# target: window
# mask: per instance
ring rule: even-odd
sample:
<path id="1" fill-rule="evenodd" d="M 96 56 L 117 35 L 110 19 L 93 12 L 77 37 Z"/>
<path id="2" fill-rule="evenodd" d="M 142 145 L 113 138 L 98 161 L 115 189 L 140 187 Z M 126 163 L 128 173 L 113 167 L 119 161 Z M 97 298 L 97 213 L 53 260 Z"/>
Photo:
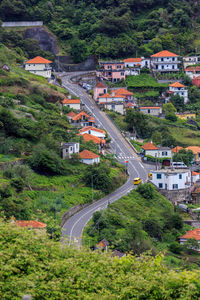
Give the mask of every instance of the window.
<path id="1" fill-rule="evenodd" d="M 162 69 L 164 69 L 164 65 L 162 65 Z"/>
<path id="2" fill-rule="evenodd" d="M 157 179 L 161 179 L 162 178 L 162 174 L 157 174 Z"/>
<path id="3" fill-rule="evenodd" d="M 114 110 L 115 110 L 115 106 L 116 105 L 112 104 L 111 109 Z"/>
<path id="4" fill-rule="evenodd" d="M 163 59 L 165 58 L 161 58 L 161 61 L 165 60 Z"/>
<path id="5" fill-rule="evenodd" d="M 124 72 L 121 72 L 121 76 L 124 76 Z"/>
<path id="6" fill-rule="evenodd" d="M 175 61 L 175 59 L 176 58 L 172 57 L 172 61 Z"/>
<path id="7" fill-rule="evenodd" d="M 167 151 L 163 151 L 162 154 L 162 156 L 167 156 Z"/>
<path id="8" fill-rule="evenodd" d="M 174 65 L 172 65 L 172 69 L 174 69 Z"/>
<path id="9" fill-rule="evenodd" d="M 150 109 L 148 109 L 148 113 L 150 114 Z"/>
<path id="10" fill-rule="evenodd" d="M 159 183 L 159 188 L 163 188 L 163 184 L 161 183 Z"/>
<path id="11" fill-rule="evenodd" d="M 179 179 L 182 179 L 182 174 L 179 174 Z"/>
<path id="12" fill-rule="evenodd" d="M 174 189 L 178 189 L 178 184 L 173 184 L 172 187 Z"/>
<path id="13" fill-rule="evenodd" d="M 104 95 L 106 93 L 106 89 L 104 89 Z"/>

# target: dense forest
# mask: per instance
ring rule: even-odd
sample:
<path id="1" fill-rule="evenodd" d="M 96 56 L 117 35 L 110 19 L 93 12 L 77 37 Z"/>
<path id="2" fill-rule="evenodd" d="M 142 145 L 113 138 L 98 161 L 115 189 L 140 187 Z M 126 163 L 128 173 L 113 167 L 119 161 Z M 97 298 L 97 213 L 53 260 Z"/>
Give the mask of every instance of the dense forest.
<path id="1" fill-rule="evenodd" d="M 177 0 L 109 0 L 104 1 L 78 0 L 54 0 L 50 1 L 44 0 L 28 0 L 24 1 L 18 0 L 2 0 L 0 4 L 0 19 L 3 21 L 38 20 L 42 20 L 47 27 L 59 38 L 60 42 L 66 50 L 72 54 L 77 61 L 84 59 L 87 55 L 92 54 L 102 58 L 120 58 L 139 55 L 148 56 L 163 49 L 174 51 L 180 55 L 198 52 L 200 44 L 199 34 L 200 26 L 199 0 L 195 1 Z"/>

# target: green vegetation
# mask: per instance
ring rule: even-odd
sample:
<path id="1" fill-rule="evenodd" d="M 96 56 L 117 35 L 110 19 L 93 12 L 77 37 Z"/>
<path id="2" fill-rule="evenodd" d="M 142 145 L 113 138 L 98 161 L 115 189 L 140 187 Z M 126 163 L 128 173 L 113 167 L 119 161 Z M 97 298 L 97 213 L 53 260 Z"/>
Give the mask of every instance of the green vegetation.
<path id="1" fill-rule="evenodd" d="M 141 74 L 137 76 L 128 76 L 126 79 L 126 83 L 129 89 L 130 88 L 137 88 L 150 89 L 148 88 L 162 90 L 164 87 L 164 89 L 168 87 L 168 84 L 159 84 L 155 78 L 148 74 Z"/>
<path id="2" fill-rule="evenodd" d="M 199 270 L 187 271 L 173 270 L 166 267 L 162 256 L 158 256 L 154 258 L 148 255 L 139 258 L 131 255 L 121 259 L 113 258 L 110 253 L 103 253 L 87 251 L 83 249 L 80 251 L 70 247 L 60 247 L 59 243 L 53 242 L 46 238 L 44 234 L 40 234 L 32 230 L 28 231 L 24 229 L 18 228 L 13 224 L 8 224 L 1 221 L 0 227 L 1 260 L 0 264 L 1 274 L 0 299 L 20 299 L 24 294 L 29 294 L 35 299 L 78 299 L 82 298 L 87 299 L 92 299 L 105 298 L 113 299 L 117 297 L 123 299 L 192 299 L 196 300 L 200 297 L 199 286 Z"/>

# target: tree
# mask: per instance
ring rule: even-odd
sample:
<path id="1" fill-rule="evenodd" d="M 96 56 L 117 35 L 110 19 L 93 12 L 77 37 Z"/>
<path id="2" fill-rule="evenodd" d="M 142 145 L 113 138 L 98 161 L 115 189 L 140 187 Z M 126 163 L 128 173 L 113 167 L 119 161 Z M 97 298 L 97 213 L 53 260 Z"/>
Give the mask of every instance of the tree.
<path id="1" fill-rule="evenodd" d="M 161 144 L 162 140 L 162 136 L 160 132 L 156 131 L 152 134 L 151 138 L 154 144 L 159 145 L 157 144 Z"/>
<path id="2" fill-rule="evenodd" d="M 163 104 L 163 111 L 167 114 L 176 112 L 176 109 L 173 104 L 169 102 L 170 103 L 167 103 Z"/>
<path id="3" fill-rule="evenodd" d="M 153 130 L 153 128 L 150 123 L 148 118 L 145 114 L 138 112 L 136 112 L 132 110 L 128 110 L 125 120 L 128 124 L 128 129 L 131 131 L 136 130 L 138 136 L 139 136 L 142 138 L 147 138 L 151 137 Z"/>
<path id="4" fill-rule="evenodd" d="M 184 243 L 184 247 L 185 251 L 189 254 L 192 254 L 194 250 L 199 250 L 199 244 L 197 240 L 193 238 L 190 239 L 189 239 Z"/>
<path id="5" fill-rule="evenodd" d="M 141 194 L 141 196 L 145 198 L 146 199 L 151 199 L 153 198 L 154 188 L 152 185 L 153 184 L 148 183 L 144 183 L 146 184 L 139 185 L 136 191 Z"/>
<path id="6" fill-rule="evenodd" d="M 167 113 L 165 117 L 166 119 L 172 122 L 176 122 L 177 120 L 177 116 L 173 113 Z"/>
<path id="7" fill-rule="evenodd" d="M 77 39 L 75 39 L 71 42 L 70 49 L 70 53 L 72 56 L 75 63 L 79 63 L 86 59 L 87 55 L 87 51 L 86 44 L 83 40 L 80 40 L 76 38 Z"/>
<path id="8" fill-rule="evenodd" d="M 194 158 L 194 155 L 192 151 L 190 150 L 181 149 L 180 151 L 173 156 L 173 161 L 182 162 L 184 162 L 185 165 L 190 166 Z"/>
<path id="9" fill-rule="evenodd" d="M 170 100 L 175 107 L 178 111 L 182 111 L 183 110 L 185 105 L 184 104 L 184 98 L 179 96 L 178 94 L 176 95 L 172 95 L 170 98 Z"/>

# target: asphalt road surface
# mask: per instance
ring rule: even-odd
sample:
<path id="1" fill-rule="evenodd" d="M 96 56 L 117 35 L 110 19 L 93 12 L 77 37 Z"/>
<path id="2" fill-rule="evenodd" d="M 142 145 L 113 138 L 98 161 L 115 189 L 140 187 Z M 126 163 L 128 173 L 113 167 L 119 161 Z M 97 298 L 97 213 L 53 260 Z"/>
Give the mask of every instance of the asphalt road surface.
<path id="1" fill-rule="evenodd" d="M 119 199 L 123 196 L 127 194 L 136 187 L 133 184 L 133 179 L 136 177 L 141 177 L 144 183 L 148 177 L 148 172 L 153 168 L 148 165 L 143 164 L 140 159 L 124 137 L 121 133 L 113 124 L 106 114 L 99 109 L 94 102 L 94 101 L 87 93 L 83 88 L 76 84 L 72 83 L 70 79 L 72 76 L 80 74 L 84 72 L 78 72 L 76 73 L 70 73 L 58 74 L 62 77 L 63 87 L 65 88 L 72 94 L 80 98 L 86 109 L 96 119 L 96 123 L 99 128 L 103 128 L 107 131 L 109 136 L 111 139 L 111 146 L 114 152 L 116 153 L 118 161 L 126 165 L 128 170 L 129 175 L 128 179 L 125 184 L 112 193 L 103 198 L 98 201 L 93 203 L 80 211 L 74 215 L 64 224 L 62 232 L 64 237 L 66 235 L 66 240 L 69 244 L 73 243 L 79 245 L 81 244 L 81 238 L 83 230 L 85 226 L 92 217 L 95 211 L 99 211 L 107 207 L 108 204 L 113 202 Z"/>

